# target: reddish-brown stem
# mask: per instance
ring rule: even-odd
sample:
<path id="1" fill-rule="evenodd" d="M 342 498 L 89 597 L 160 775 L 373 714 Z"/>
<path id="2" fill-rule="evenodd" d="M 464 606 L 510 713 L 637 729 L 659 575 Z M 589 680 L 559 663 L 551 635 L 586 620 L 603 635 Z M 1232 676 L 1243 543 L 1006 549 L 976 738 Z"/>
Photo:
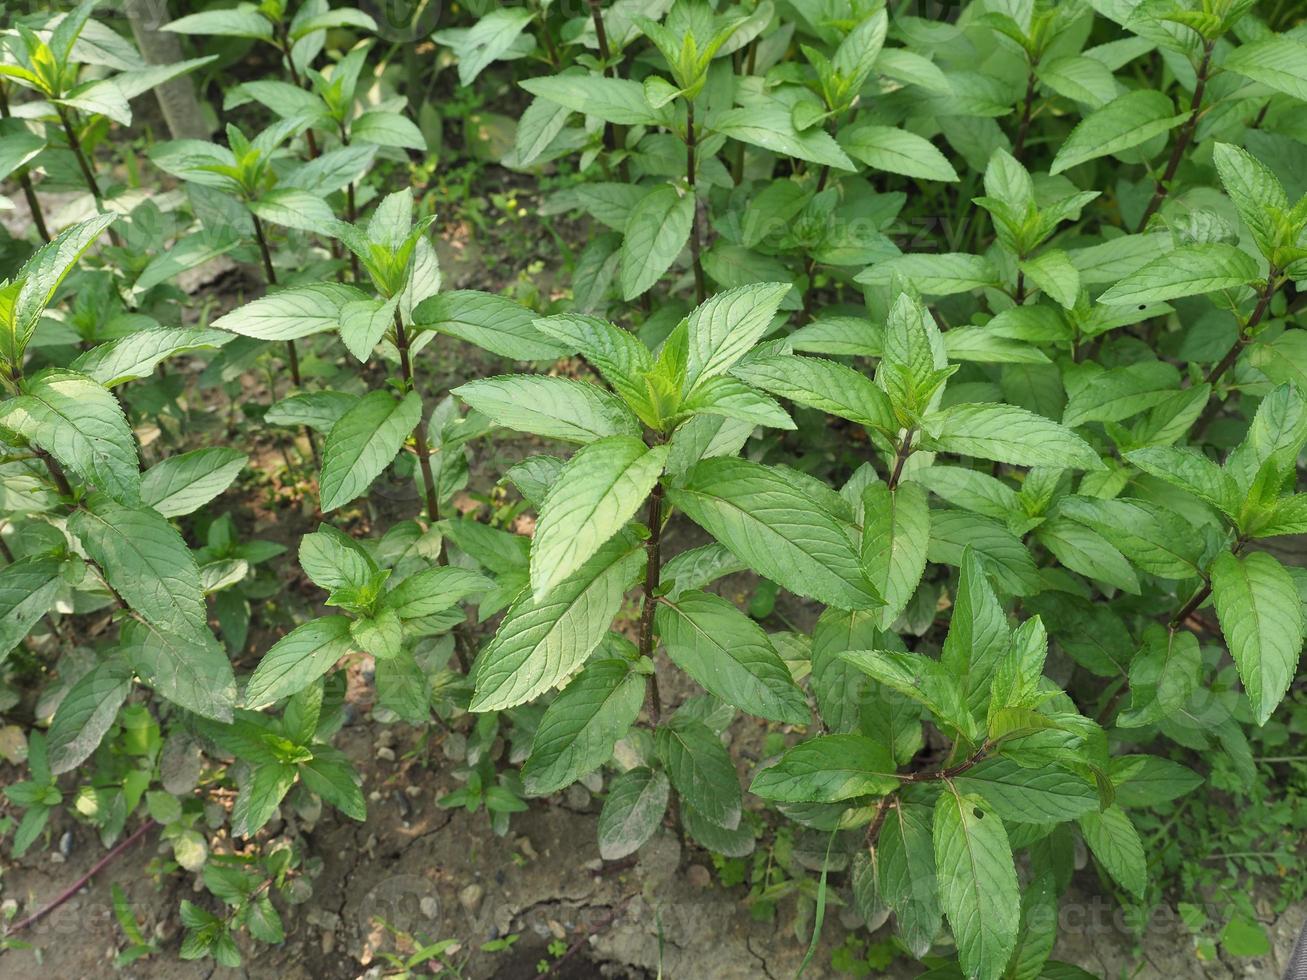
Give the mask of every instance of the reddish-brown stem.
<path id="1" fill-rule="evenodd" d="M 31 915 L 17 923 L 8 930 L 6 935 L 13 935 L 26 929 L 58 909 L 80 891 L 90 880 L 138 841 L 157 824 L 153 819 L 148 819 L 128 837 L 121 841 L 75 882 L 49 903 Z"/>
<path id="2" fill-rule="evenodd" d="M 892 491 L 896 489 L 901 479 L 906 462 L 912 451 L 912 443 L 915 433 L 915 428 L 909 428 L 905 433 L 896 453 L 894 462 L 887 486 Z"/>
<path id="3" fill-rule="evenodd" d="M 61 466 L 49 453 L 42 449 L 33 447 L 37 457 L 41 459 L 61 496 L 67 498 L 72 498 L 73 492 L 69 482 Z"/>
<path id="4" fill-rule="evenodd" d="M 1150 218 L 1160 207 L 1168 193 L 1168 188 L 1175 175 L 1195 132 L 1211 64 L 1214 42 L 1208 41 L 1204 46 L 1204 53 L 1197 70 L 1195 90 L 1191 99 L 1188 118 L 1182 125 L 1163 174 L 1159 180 L 1138 227 L 1141 233 L 1146 227 Z"/>
<path id="5" fill-rule="evenodd" d="M 908 773 L 896 773 L 894 777 L 905 783 L 910 783 L 947 780 L 964 773 L 978 764 L 985 759 L 991 747 L 987 742 L 965 760 L 950 767 L 928 772 Z"/>
<path id="6" fill-rule="evenodd" d="M 440 516 L 437 489 L 430 464 L 430 454 L 426 437 L 426 417 L 424 409 L 420 414 L 418 423 L 414 430 L 413 435 L 421 474 L 428 517 L 433 524 L 439 522 Z M 406 391 L 416 391 L 411 364 L 408 338 L 399 312 L 397 309 L 394 316 L 396 346 L 400 355 L 401 378 Z"/>
<path id="7" fill-rule="evenodd" d="M 1031 122 L 1036 94 L 1036 84 L 1035 63 L 1031 63 L 1029 70 L 1021 117 L 1013 147 L 1012 156 L 1020 162 L 1022 159 Z"/>
<path id="8" fill-rule="evenodd" d="M 1267 280 L 1257 304 L 1246 322 L 1240 327 L 1235 341 L 1223 357 L 1208 373 L 1205 378 L 1205 383 L 1214 386 L 1221 377 L 1234 366 L 1243 348 L 1251 338 L 1251 334 L 1264 318 L 1274 295 L 1279 285 L 1279 271 L 1273 267 L 1268 270 Z M 1202 435 L 1220 410 L 1221 403 L 1213 398 L 1207 405 L 1194 426 L 1194 431 L 1198 436 Z"/>
<path id="9" fill-rule="evenodd" d="M 687 181 L 693 204 L 693 214 L 691 232 L 691 250 L 696 297 L 696 302 L 701 305 L 706 299 L 706 283 L 701 257 L 701 226 L 696 187 L 696 175 L 697 163 L 696 159 L 697 139 L 694 106 L 693 99 L 687 100 L 686 169 Z"/>
<path id="10" fill-rule="evenodd" d="M 660 483 L 655 485 L 648 502 L 647 521 L 650 535 L 646 542 L 646 565 L 639 633 L 638 649 L 641 655 L 653 660 L 655 643 L 654 628 L 654 615 L 657 601 L 656 594 L 660 585 L 661 561 L 661 544 L 663 487 Z M 649 711 L 652 724 L 657 725 L 660 720 L 662 708 L 661 699 L 656 673 L 650 677 L 649 692 Z"/>

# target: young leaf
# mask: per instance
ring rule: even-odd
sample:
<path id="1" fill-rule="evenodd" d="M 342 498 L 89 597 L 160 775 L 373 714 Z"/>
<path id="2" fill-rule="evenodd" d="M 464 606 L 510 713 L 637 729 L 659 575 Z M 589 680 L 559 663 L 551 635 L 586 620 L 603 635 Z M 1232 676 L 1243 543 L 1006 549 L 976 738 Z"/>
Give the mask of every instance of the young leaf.
<path id="1" fill-rule="evenodd" d="M 724 373 L 743 357 L 769 329 L 781 303 L 792 287 L 789 283 L 760 283 L 727 290 L 713 296 L 691 313 L 688 322 L 688 346 L 684 391 L 689 392 L 701 381 Z"/>

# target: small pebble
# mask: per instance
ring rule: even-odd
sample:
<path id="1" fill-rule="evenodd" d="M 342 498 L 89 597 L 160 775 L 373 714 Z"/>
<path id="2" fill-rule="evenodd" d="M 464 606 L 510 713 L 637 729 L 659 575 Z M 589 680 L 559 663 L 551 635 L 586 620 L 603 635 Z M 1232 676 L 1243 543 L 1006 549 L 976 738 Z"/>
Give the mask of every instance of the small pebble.
<path id="1" fill-rule="evenodd" d="M 469 912 L 475 914 L 478 910 L 484 896 L 484 888 L 479 884 L 473 883 L 464 887 L 459 894 L 459 902 Z"/>
<path id="2" fill-rule="evenodd" d="M 395 760 L 396 756 L 394 750 L 388 746 L 381 746 L 376 751 L 376 757 L 381 760 L 391 762 Z"/>
<path id="3" fill-rule="evenodd" d="M 428 918 L 433 920 L 437 918 L 439 913 L 439 904 L 436 898 L 432 896 L 423 896 L 419 903 L 422 914 Z"/>
<path id="4" fill-rule="evenodd" d="M 334 950 L 335 942 L 335 936 L 333 932 L 323 931 L 321 938 L 321 947 L 323 954 L 330 954 Z"/>
<path id="5" fill-rule="evenodd" d="M 52 863 L 61 864 L 66 861 L 65 855 L 56 851 L 50 854 L 50 860 Z"/>
<path id="6" fill-rule="evenodd" d="M 711 886 L 711 876 L 707 868 L 699 864 L 692 864 L 686 870 L 686 879 L 691 886 L 696 888 L 705 889 Z"/>
<path id="7" fill-rule="evenodd" d="M 567 934 L 566 931 L 560 923 L 555 920 L 551 919 L 547 922 L 550 933 L 557 939 L 565 939 Z"/>

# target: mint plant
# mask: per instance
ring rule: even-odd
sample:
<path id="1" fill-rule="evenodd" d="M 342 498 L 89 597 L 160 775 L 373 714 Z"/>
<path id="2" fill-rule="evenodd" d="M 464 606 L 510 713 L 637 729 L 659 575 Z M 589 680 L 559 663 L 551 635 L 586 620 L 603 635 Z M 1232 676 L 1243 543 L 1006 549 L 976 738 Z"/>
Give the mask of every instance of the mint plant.
<path id="1" fill-rule="evenodd" d="M 426 36 L 394 39 L 367 12 L 311 1 L 183 10 L 168 26 L 200 57 L 146 69 L 93 7 L 15 17 L 0 41 L 0 165 L 31 213 L 31 234 L 0 249 L 0 704 L 24 704 L 26 770 L 6 782 L 2 829 L 20 856 L 68 820 L 85 822 L 109 848 L 157 831 L 169 871 L 199 875 L 200 893 L 182 905 L 180 955 L 238 965 L 253 941 L 281 943 L 291 906 L 312 898 L 308 842 L 278 816 L 368 820 L 368 766 L 334 743 L 347 718 L 414 727 L 422 753 L 437 729 L 454 745 L 439 807 L 481 814 L 492 834 L 579 784 L 596 797 L 599 856 L 618 862 L 665 833 L 700 851 L 759 917 L 793 917 L 812 962 L 838 894 L 876 934 L 840 938 L 836 959 L 859 967 L 912 955 L 939 977 L 1059 979 L 1087 974 L 1051 957 L 1077 857 L 1140 925 L 1154 903 L 1178 901 L 1203 954 L 1262 949 L 1252 902 L 1197 903 L 1176 888 L 1242 888 L 1265 866 L 1238 857 L 1219 874 L 1175 867 L 1195 858 L 1166 834 L 1247 839 L 1211 815 L 1228 798 L 1272 813 L 1292 728 L 1279 706 L 1294 690 L 1307 623 L 1295 538 L 1307 532 L 1298 468 L 1307 439 L 1301 287 L 1307 276 L 1307 185 L 1300 168 L 1307 45 L 1293 9 L 1238 0 L 1165 0 L 1135 5 L 977 0 L 929 17 L 902 5 L 663 2 L 450 8 Z M 129 100 L 195 71 L 223 92 L 214 138 L 155 141 L 135 159 Z M 526 269 L 505 286 L 497 257 L 451 276 L 438 257 L 439 236 L 487 232 L 480 197 L 542 202 L 501 227 Z M 247 265 L 256 288 L 230 300 L 182 283 L 217 256 Z M 41 209 L 48 189 L 82 192 L 77 213 Z M 158 955 L 130 914 L 121 916 L 133 956 Z M 482 132 L 514 124 L 493 169 Z M 284 431 L 302 431 L 312 466 L 288 452 Z M 224 828 L 241 854 L 214 853 L 210 834 Z M 252 500 L 279 526 L 251 531 Z M 350 668 L 366 692 L 345 704 Z"/>

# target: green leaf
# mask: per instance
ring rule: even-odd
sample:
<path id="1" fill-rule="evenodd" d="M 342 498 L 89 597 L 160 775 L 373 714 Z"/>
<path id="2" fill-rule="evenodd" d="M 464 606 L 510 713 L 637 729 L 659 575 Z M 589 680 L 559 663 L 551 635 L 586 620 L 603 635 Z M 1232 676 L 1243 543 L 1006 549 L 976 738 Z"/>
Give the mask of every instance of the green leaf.
<path id="1" fill-rule="evenodd" d="M 693 195 L 682 193 L 671 184 L 662 184 L 650 191 L 632 208 L 625 225 L 620 254 L 619 278 L 624 299 L 631 300 L 646 292 L 670 267 L 687 243 L 694 218 L 695 206 Z"/>
<path id="2" fill-rule="evenodd" d="M 366 805 L 360 785 L 360 777 L 343 753 L 331 746 L 315 745 L 313 758 L 299 764 L 298 771 L 304 787 L 321 797 L 351 819 L 362 821 L 366 819 Z"/>
<path id="3" fill-rule="evenodd" d="M 1056 886 L 1051 872 L 1044 872 L 1031 881 L 1022 896 L 1021 915 L 1017 946 L 1013 951 L 1006 976 L 1013 980 L 1039 980 L 1057 939 L 1059 925 Z"/>
<path id="4" fill-rule="evenodd" d="M 738 459 L 714 458 L 697 463 L 686 476 L 682 486 L 667 491 L 668 499 L 756 571 L 797 594 L 818 599 L 841 608 L 872 608 L 880 602 L 871 585 L 866 581 L 850 536 L 852 530 L 780 470 Z"/>
<path id="5" fill-rule="evenodd" d="M 690 805 L 714 823 L 729 830 L 739 826 L 742 800 L 738 777 L 734 764 L 718 736 L 702 722 L 679 713 L 655 731 L 655 745 L 672 785 Z"/>
<path id="6" fill-rule="evenodd" d="M 419 303 L 413 314 L 415 324 L 420 328 L 431 329 L 469 342 L 501 356 L 524 361 L 551 361 L 574 352 L 575 346 L 557 342 L 539 331 L 534 324 L 536 316 L 532 310 L 499 295 L 471 290 L 455 290 L 431 296 Z"/>
<path id="7" fill-rule="evenodd" d="M 1269 257 L 1276 244 L 1278 225 L 1277 214 L 1288 210 L 1290 206 L 1287 196 L 1279 180 L 1269 168 L 1244 150 L 1226 143 L 1217 142 L 1214 147 L 1213 158 L 1222 183 L 1263 254 Z"/>
<path id="8" fill-rule="evenodd" d="M 1023 823 L 1054 823 L 1066 821 L 1099 809 L 1100 801 L 1096 786 L 1081 776 L 1056 767 L 1025 768 L 1008 759 L 999 758 L 984 761 L 954 778 L 954 784 L 964 793 L 981 795 L 1003 821 Z"/>
<path id="9" fill-rule="evenodd" d="M 295 781 L 297 771 L 296 767 L 277 763 L 270 763 L 255 767 L 240 786 L 240 791 L 231 814 L 231 831 L 234 836 L 249 837 L 254 834 L 270 820 Z"/>
<path id="10" fill-rule="evenodd" d="M 946 725 L 969 737 L 974 734 L 975 725 L 964 699 L 964 693 L 958 679 L 940 662 L 918 653 L 892 650 L 849 650 L 839 653 L 840 658 L 900 694 L 921 704 L 934 714 L 942 726 Z"/>
<path id="11" fill-rule="evenodd" d="M 644 563 L 644 548 L 624 534 L 607 542 L 574 574 L 537 602 L 526 589 L 507 611 L 493 639 L 480 653 L 471 671 L 476 686 L 470 708 L 479 712 L 498 710 L 525 703 L 569 677 L 603 639 L 629 585 Z"/>
<path id="12" fill-rule="evenodd" d="M 1239 46 L 1226 57 L 1220 67 L 1303 101 L 1307 101 L 1307 44 L 1296 38 L 1285 35 L 1272 35 L 1263 39 Z"/>
<path id="13" fill-rule="evenodd" d="M 229 36 L 270 40 L 273 36 L 273 24 L 252 8 L 235 8 L 206 11 L 182 17 L 164 25 L 161 30 L 182 34 L 218 36 Z"/>
<path id="14" fill-rule="evenodd" d="M 1142 572 L 1176 580 L 1197 576 L 1201 542 L 1184 520 L 1172 512 L 1147 501 L 1125 498 L 1109 500 L 1067 496 L 1058 503 L 1058 512 L 1095 530 L 1118 549 Z"/>
<path id="15" fill-rule="evenodd" d="M 1242 502 L 1239 490 L 1233 478 L 1212 460 L 1193 449 L 1157 446 L 1125 452 L 1125 458 L 1145 472 L 1191 493 L 1230 516 L 1235 516 Z"/>
<path id="16" fill-rule="evenodd" d="M 998 272 L 987 257 L 963 253 L 918 253 L 898 256 L 876 263 L 854 277 L 859 284 L 875 287 L 887 287 L 898 277 L 911 284 L 922 295 L 944 296 L 998 284 Z"/>
<path id="17" fill-rule="evenodd" d="M 956 677 L 962 679 L 968 706 L 977 711 L 987 704 L 991 679 L 998 662 L 1007 652 L 1011 637 L 1006 615 L 995 594 L 979 556 L 973 548 L 964 549 L 960 566 L 959 584 L 950 619 L 948 632 L 941 651 L 941 663 Z"/>
<path id="18" fill-rule="evenodd" d="M 303 690 L 328 671 L 352 646 L 349 618 L 341 614 L 315 619 L 301 625 L 276 642 L 264 655 L 247 683 L 244 694 L 244 703 L 247 708 L 259 709 Z"/>
<path id="19" fill-rule="evenodd" d="M 1098 297 L 1099 304 L 1145 304 L 1240 287 L 1254 282 L 1259 274 L 1257 263 L 1250 255 L 1234 246 L 1217 242 L 1208 242 L 1181 246 L 1156 259 L 1122 279 Z"/>
<path id="20" fill-rule="evenodd" d="M 897 433 L 898 426 L 886 393 L 864 375 L 844 365 L 826 359 L 788 355 L 771 355 L 750 358 L 732 368 L 732 374 L 753 386 L 804 405 L 877 429 L 888 434 Z"/>
<path id="21" fill-rule="evenodd" d="M 759 797 L 777 802 L 800 803 L 834 803 L 866 796 L 882 796 L 897 789 L 901 782 L 893 776 L 896 768 L 889 749 L 877 740 L 853 733 L 820 736 L 801 742 L 787 750 L 776 763 L 758 771 L 749 790 Z"/>
<path id="22" fill-rule="evenodd" d="M 940 928 L 940 908 L 932 833 L 932 813 L 926 806 L 893 800 L 877 842 L 878 880 L 881 895 L 895 915 L 897 932 L 912 953 L 920 958 L 928 953 Z"/>
<path id="23" fill-rule="evenodd" d="M 57 774 L 72 771 L 93 753 L 112 725 L 132 686 L 132 671 L 123 658 L 116 658 L 100 662 L 75 682 L 58 704 L 47 735 L 48 759 L 52 773 Z"/>
<path id="24" fill-rule="evenodd" d="M 23 383 L 23 393 L 0 404 L 0 427 L 9 429 L 47 452 L 80 478 L 121 503 L 132 504 L 139 500 L 141 480 L 135 439 L 119 404 L 107 390 L 84 375 L 58 368 L 48 368 Z"/>
<path id="25" fill-rule="evenodd" d="M 225 652 L 208 630 L 181 633 L 151 622 L 129 621 L 124 623 L 120 633 L 121 646 L 141 680 L 166 699 L 203 717 L 222 722 L 230 722 L 237 692 L 233 670 Z"/>
<path id="26" fill-rule="evenodd" d="M 575 571 L 634 516 L 656 484 L 667 459 L 667 446 L 649 447 L 642 441 L 631 436 L 612 436 L 595 441 L 577 451 L 562 470 L 542 504 L 531 548 L 530 568 L 533 596 L 538 601 Z"/>
<path id="27" fill-rule="evenodd" d="M 963 972 L 974 977 L 1000 977 L 1015 947 L 1020 921 L 1020 896 L 1011 849 L 1002 821 L 978 795 L 963 795 L 954 785 L 948 784 L 938 798 L 934 813 L 933 838 L 940 904 L 952 928 Z"/>
<path id="28" fill-rule="evenodd" d="M 580 74 L 564 74 L 531 78 L 520 83 L 525 90 L 538 97 L 578 112 L 620 125 L 658 125 L 662 120 L 661 114 L 650 106 L 640 83 L 631 80 Z"/>
<path id="29" fill-rule="evenodd" d="M 878 481 L 867 486 L 863 494 L 864 519 L 861 550 L 862 567 L 868 579 L 885 600 L 886 606 L 878 611 L 878 627 L 888 630 L 911 599 L 924 571 L 930 534 L 929 508 L 926 492 L 920 485 L 910 482 L 901 483 L 894 491 Z"/>
<path id="30" fill-rule="evenodd" d="M 1115 804 L 1122 807 L 1150 807 L 1171 801 L 1187 794 L 1203 784 L 1204 778 L 1181 764 L 1155 756 L 1141 755 L 1114 756 L 1110 761 L 1109 775 L 1114 787 Z"/>
<path id="31" fill-rule="evenodd" d="M 1214 561 L 1211 568 L 1212 595 L 1219 622 L 1259 725 L 1264 725 L 1282 699 L 1296 673 L 1304 640 L 1303 603 L 1292 576 L 1274 557 L 1264 552 L 1255 552 L 1239 559 L 1226 551 Z"/>
<path id="32" fill-rule="evenodd" d="M 210 447 L 172 456 L 152 466 L 141 478 L 141 501 L 165 517 L 175 517 L 190 514 L 211 501 L 228 488 L 249 461 L 245 454 L 229 447 Z"/>
<path id="33" fill-rule="evenodd" d="M 12 649 L 22 640 L 41 617 L 50 611 L 61 585 L 60 573 L 61 561 L 41 554 L 19 559 L 0 568 L 0 663 L 4 660 Z"/>
<path id="34" fill-rule="evenodd" d="M 1069 258 L 1066 252 L 1060 249 L 1049 249 L 1035 257 L 1021 262 L 1020 269 L 1031 282 L 1066 310 L 1074 309 L 1079 298 L 1081 285 L 1079 272 Z"/>
<path id="35" fill-rule="evenodd" d="M 1090 528 L 1061 517 L 1052 517 L 1039 526 L 1035 533 L 1037 541 L 1049 550 L 1067 569 L 1135 595 L 1140 594 L 1140 583 L 1134 569 L 1122 553 L 1098 533 Z"/>
<path id="36" fill-rule="evenodd" d="M 1170 630 L 1153 623 L 1145 630 L 1142 648 L 1131 662 L 1129 676 L 1131 700 L 1129 708 L 1118 716 L 1117 725 L 1124 727 L 1137 727 L 1163 721 L 1183 709 L 1200 683 L 1202 670 L 1202 657 L 1197 638 L 1186 630 Z"/>
<path id="37" fill-rule="evenodd" d="M 422 406 L 420 395 L 411 391 L 400 401 L 385 391 L 377 390 L 366 394 L 332 426 L 324 443 L 320 487 L 321 508 L 325 513 L 334 510 L 362 495 L 393 460 L 421 419 Z"/>
<path id="38" fill-rule="evenodd" d="M 645 677 L 632 669 L 629 662 L 617 658 L 592 661 L 568 685 L 546 710 L 536 730 L 530 753 L 523 767 L 522 776 L 527 793 L 538 796 L 557 792 L 609 760 L 617 741 L 625 735 L 639 713 L 645 694 Z"/>
<path id="39" fill-rule="evenodd" d="M 670 784 L 666 775 L 660 770 L 637 767 L 619 775 L 612 782 L 598 820 L 598 844 L 601 857 L 609 861 L 618 860 L 635 852 L 649 840 L 661 824 L 669 800 Z"/>
<path id="40" fill-rule="evenodd" d="M 142 507 L 125 507 L 101 495 L 92 495 L 83 507 L 68 517 L 68 529 L 78 537 L 87 554 L 97 563 L 111 585 L 130 607 L 154 624 L 183 636 L 207 633 L 207 614 L 195 558 L 177 530 L 155 511 Z"/>
<path id="41" fill-rule="evenodd" d="M 1187 114 L 1176 114 L 1172 100 L 1161 92 L 1151 89 L 1140 89 L 1125 93 L 1084 118 L 1072 131 L 1057 152 L 1050 169 L 1053 175 L 1093 159 L 1124 152 L 1168 131 L 1187 119 Z"/>
<path id="42" fill-rule="evenodd" d="M 0 300 L 0 355 L 14 367 L 21 365 L 24 352 L 44 311 L 53 299 L 60 285 L 82 256 L 118 216 L 115 212 L 98 215 L 67 228 L 33 254 L 23 265 L 15 278 L 16 292 L 11 299 Z M 4 310 L 10 301 L 12 306 Z"/>
<path id="43" fill-rule="evenodd" d="M 703 380 L 725 373 L 750 350 L 770 328 L 780 306 L 792 287 L 790 283 L 758 283 L 727 290 L 714 295 L 690 314 L 688 322 L 688 345 L 684 389 L 687 393 Z"/>
<path id="44" fill-rule="evenodd" d="M 368 296 L 356 287 L 337 283 L 318 283 L 288 288 L 265 296 L 230 312 L 211 323 L 214 328 L 257 339 L 286 341 L 337 328 L 344 308 L 349 304 L 367 300 Z"/>
<path id="45" fill-rule="evenodd" d="M 921 179 L 954 182 L 960 178 L 947 159 L 931 142 L 916 134 L 902 129 L 878 125 L 862 124 L 838 134 L 840 145 L 849 155 L 875 169 Z"/>
<path id="46" fill-rule="evenodd" d="M 924 423 L 928 439 L 922 443 L 925 448 L 1025 466 L 1046 466 L 1069 469 L 1101 470 L 1103 465 L 1098 455 L 1083 439 L 1062 425 L 1015 405 L 992 403 L 968 403 L 951 406 L 928 417 Z"/>
<path id="47" fill-rule="evenodd" d="M 607 436 L 625 435 L 639 438 L 642 434 L 639 422 L 618 398 L 597 385 L 558 377 L 520 375 L 508 375 L 469 382 L 453 390 L 454 394 L 499 425 L 519 431 L 568 442 L 585 444 Z"/>
<path id="48" fill-rule="evenodd" d="M 395 612 L 402 620 L 434 615 L 452 607 L 469 595 L 488 591 L 494 587 L 493 581 L 477 572 L 457 566 L 442 566 L 423 570 L 407 577 L 384 597 L 384 605 Z"/>
<path id="49" fill-rule="evenodd" d="M 791 724 L 806 724 L 810 717 L 806 701 L 764 631 L 726 599 L 700 591 L 688 591 L 659 603 L 655 612 L 655 628 L 665 644 L 669 658 L 713 695 L 740 709 L 763 718 Z"/>
<path id="50" fill-rule="evenodd" d="M 1147 886 L 1147 863 L 1142 843 L 1129 817 L 1119 806 L 1114 805 L 1099 813 L 1087 813 L 1076 819 L 1086 843 L 1096 859 L 1116 882 L 1137 898 L 1142 898 Z"/>
<path id="51" fill-rule="evenodd" d="M 137 331 L 125 337 L 96 346 L 77 357 L 71 364 L 71 368 L 107 388 L 149 376 L 163 360 L 181 354 L 204 350 L 217 350 L 233 338 L 221 331 L 197 327 L 164 328 L 159 327 Z"/>
<path id="52" fill-rule="evenodd" d="M 769 100 L 761 104 L 727 110 L 715 118 L 712 128 L 718 134 L 786 156 L 851 172 L 857 169 L 833 138 L 820 127 L 813 127 L 801 132 L 795 128 L 791 112 L 787 104 L 779 100 Z"/>

